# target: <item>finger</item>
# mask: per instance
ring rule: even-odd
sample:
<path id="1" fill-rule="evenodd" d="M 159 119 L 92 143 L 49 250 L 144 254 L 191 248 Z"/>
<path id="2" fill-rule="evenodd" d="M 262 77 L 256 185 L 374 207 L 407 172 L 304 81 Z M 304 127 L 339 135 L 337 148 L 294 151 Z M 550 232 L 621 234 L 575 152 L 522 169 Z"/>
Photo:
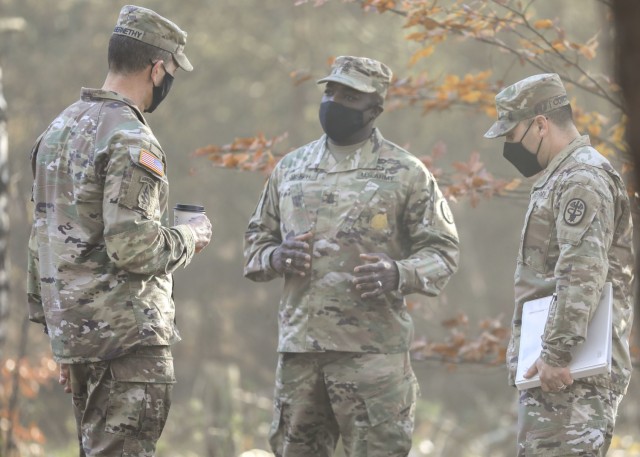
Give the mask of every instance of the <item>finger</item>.
<path id="1" fill-rule="evenodd" d="M 285 274 L 291 274 L 301 276 L 306 276 L 307 272 L 310 268 L 310 263 L 307 258 L 310 257 L 299 254 L 295 253 L 290 256 L 283 259 L 284 270 Z"/>
<path id="2" fill-rule="evenodd" d="M 295 250 L 284 250 L 283 253 L 284 262 L 286 267 L 300 267 L 309 268 L 310 264 L 311 256 L 308 254 L 301 251 Z"/>
<path id="3" fill-rule="evenodd" d="M 309 252 L 310 248 L 309 244 L 303 241 L 289 240 L 287 240 L 282 243 L 283 248 L 290 250 L 294 250 L 304 252 Z"/>
<path id="4" fill-rule="evenodd" d="M 374 298 L 379 296 L 382 294 L 382 290 L 379 288 L 375 288 L 375 289 L 368 291 L 365 292 L 361 294 L 361 298 L 365 299 Z"/>
<path id="5" fill-rule="evenodd" d="M 295 240 L 300 241 L 304 241 L 311 240 L 313 236 L 313 232 L 307 232 L 303 233 L 292 238 Z"/>
<path id="6" fill-rule="evenodd" d="M 384 289 L 378 284 L 374 284 L 373 286 L 374 288 L 361 294 L 361 298 L 366 299 L 378 297 L 384 293 Z"/>
<path id="7" fill-rule="evenodd" d="M 354 276 L 353 282 L 356 286 L 356 287 L 369 284 L 375 284 L 379 279 L 380 278 L 376 275 L 370 275 L 362 276 L 364 275 Z"/>
<path id="8" fill-rule="evenodd" d="M 569 386 L 573 384 L 573 378 L 572 378 L 570 373 L 563 373 L 561 377 L 561 380 L 564 385 Z"/>
<path id="9" fill-rule="evenodd" d="M 367 282 L 360 284 L 356 284 L 356 289 L 359 291 L 374 291 L 382 289 L 382 286 L 380 286 L 381 282 L 377 281 L 378 282 Z"/>
<path id="10" fill-rule="evenodd" d="M 365 261 L 372 262 L 378 262 L 381 260 L 379 255 L 376 254 L 364 253 L 359 255 L 360 259 Z"/>
<path id="11" fill-rule="evenodd" d="M 541 383 L 541 387 L 544 392 L 550 392 L 554 389 L 547 383 Z"/>

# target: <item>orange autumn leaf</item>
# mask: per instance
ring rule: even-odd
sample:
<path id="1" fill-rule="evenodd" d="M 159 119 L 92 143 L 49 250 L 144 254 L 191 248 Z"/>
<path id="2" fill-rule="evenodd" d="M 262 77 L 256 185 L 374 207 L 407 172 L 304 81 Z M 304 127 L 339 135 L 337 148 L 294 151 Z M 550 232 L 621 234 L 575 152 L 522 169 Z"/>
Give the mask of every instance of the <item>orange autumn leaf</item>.
<path id="1" fill-rule="evenodd" d="M 542 19 L 534 22 L 533 26 L 537 29 L 543 30 L 544 29 L 548 29 L 553 27 L 553 23 L 554 22 L 549 19 Z"/>
<path id="2" fill-rule="evenodd" d="M 434 46 L 428 46 L 414 53 L 411 57 L 409 61 L 409 65 L 411 66 L 415 65 L 418 61 L 431 55 L 434 51 Z"/>

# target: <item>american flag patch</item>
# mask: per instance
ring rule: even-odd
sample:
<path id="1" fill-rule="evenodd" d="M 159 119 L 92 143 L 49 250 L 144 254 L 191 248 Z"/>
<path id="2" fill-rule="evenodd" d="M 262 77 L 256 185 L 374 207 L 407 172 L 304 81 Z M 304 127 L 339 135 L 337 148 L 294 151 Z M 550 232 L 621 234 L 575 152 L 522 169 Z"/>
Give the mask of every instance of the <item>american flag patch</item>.
<path id="1" fill-rule="evenodd" d="M 144 149 L 141 149 L 139 159 L 139 164 L 147 168 L 152 171 L 156 174 L 160 176 L 164 176 L 164 167 L 163 162 L 150 152 Z"/>

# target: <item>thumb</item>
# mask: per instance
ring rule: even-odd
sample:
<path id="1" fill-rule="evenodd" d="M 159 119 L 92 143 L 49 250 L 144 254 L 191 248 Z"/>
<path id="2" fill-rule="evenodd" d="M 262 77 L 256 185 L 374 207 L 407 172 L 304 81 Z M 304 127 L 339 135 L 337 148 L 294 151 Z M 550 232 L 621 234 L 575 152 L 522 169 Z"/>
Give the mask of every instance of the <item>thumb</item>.
<path id="1" fill-rule="evenodd" d="M 533 364 L 527 371 L 524 375 L 524 378 L 528 379 L 534 376 L 538 373 L 538 369 L 536 364 Z"/>

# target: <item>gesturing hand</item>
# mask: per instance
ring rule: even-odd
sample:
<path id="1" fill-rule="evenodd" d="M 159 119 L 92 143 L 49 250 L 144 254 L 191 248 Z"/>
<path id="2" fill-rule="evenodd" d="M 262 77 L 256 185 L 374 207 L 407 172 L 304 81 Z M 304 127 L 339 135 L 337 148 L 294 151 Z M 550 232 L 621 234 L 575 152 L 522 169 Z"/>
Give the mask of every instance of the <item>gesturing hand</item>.
<path id="1" fill-rule="evenodd" d="M 305 277 L 311 265 L 310 244 L 306 242 L 313 238 L 313 232 L 307 232 L 299 235 L 287 237 L 277 249 L 271 254 L 271 265 L 279 274 L 292 274 Z"/>
<path id="2" fill-rule="evenodd" d="M 399 274 L 396 263 L 387 255 L 383 253 L 373 253 L 371 254 L 361 254 L 359 258 L 366 262 L 354 268 L 354 277 L 353 282 L 357 290 L 362 292 L 361 295 L 362 299 L 373 298 L 398 288 Z"/>

